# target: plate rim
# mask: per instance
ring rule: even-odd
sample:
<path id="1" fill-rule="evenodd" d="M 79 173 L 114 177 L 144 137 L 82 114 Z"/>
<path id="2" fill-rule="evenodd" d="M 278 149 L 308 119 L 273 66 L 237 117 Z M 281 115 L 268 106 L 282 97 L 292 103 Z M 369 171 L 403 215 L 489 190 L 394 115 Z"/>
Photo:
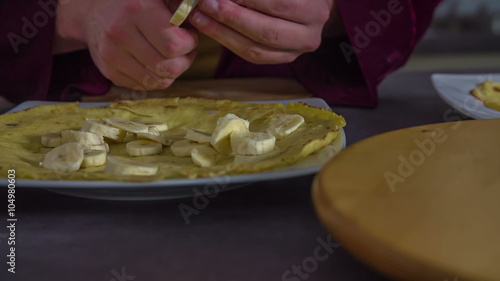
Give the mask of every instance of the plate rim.
<path id="1" fill-rule="evenodd" d="M 431 82 L 439 97 L 447 104 L 462 114 L 474 119 L 493 119 L 500 118 L 500 112 L 484 106 L 483 102 L 473 96 L 466 90 L 457 90 L 463 97 L 463 103 L 458 103 L 449 96 L 456 92 L 451 93 L 442 89 L 442 85 L 451 86 L 447 82 L 454 79 L 457 80 L 466 78 L 471 79 L 477 79 L 478 82 L 482 80 L 484 82 L 490 76 L 496 76 L 500 77 L 500 73 L 471 73 L 467 74 L 459 73 L 461 74 L 447 73 L 433 73 L 431 76 Z M 471 103 L 467 106 L 465 104 L 467 103 Z M 479 108 L 482 111 L 478 111 Z M 469 91 L 473 89 L 472 87 Z"/>

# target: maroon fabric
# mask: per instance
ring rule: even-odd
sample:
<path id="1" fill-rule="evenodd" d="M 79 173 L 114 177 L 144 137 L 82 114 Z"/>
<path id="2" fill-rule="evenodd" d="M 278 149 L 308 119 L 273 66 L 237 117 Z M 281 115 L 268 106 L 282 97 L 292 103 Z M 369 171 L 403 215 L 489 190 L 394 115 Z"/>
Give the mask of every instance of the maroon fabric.
<path id="1" fill-rule="evenodd" d="M 433 10 L 441 0 L 375 0 L 371 1 L 355 0 L 337 0 L 338 5 L 348 34 L 343 38 L 325 38 L 320 48 L 315 52 L 302 55 L 294 63 L 273 65 L 254 65 L 225 50 L 215 74 L 215 78 L 244 77 L 284 77 L 297 80 L 315 95 L 324 99 L 332 105 L 345 105 L 371 107 L 377 104 L 377 85 L 389 74 L 404 64 L 431 21 Z M 30 1 L 26 0 L 0 0 L 0 82 L 2 86 L 0 94 L 16 104 L 26 100 L 75 100 L 80 94 L 95 95 L 103 95 L 109 90 L 111 83 L 99 73 L 86 50 L 62 55 L 52 56 L 52 43 L 54 35 L 55 9 L 55 0 Z"/>

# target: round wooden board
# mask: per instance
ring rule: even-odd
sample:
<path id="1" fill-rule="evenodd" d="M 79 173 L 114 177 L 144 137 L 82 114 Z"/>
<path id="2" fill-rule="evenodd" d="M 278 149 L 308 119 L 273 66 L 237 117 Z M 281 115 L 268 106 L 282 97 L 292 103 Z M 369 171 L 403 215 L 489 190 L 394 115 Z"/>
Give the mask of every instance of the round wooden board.
<path id="1" fill-rule="evenodd" d="M 391 277 L 406 280 L 462 281 L 467 280 L 500 280 L 500 119 L 491 119 L 427 125 L 390 132 L 370 138 L 350 146 L 329 162 L 316 177 L 313 186 L 313 199 L 319 218 L 345 248 L 362 260 Z"/>

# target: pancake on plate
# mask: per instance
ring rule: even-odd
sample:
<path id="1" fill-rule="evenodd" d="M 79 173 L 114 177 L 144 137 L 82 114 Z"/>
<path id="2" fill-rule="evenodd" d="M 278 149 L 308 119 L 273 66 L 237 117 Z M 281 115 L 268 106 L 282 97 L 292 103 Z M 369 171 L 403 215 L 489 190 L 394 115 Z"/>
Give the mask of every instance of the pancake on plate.
<path id="1" fill-rule="evenodd" d="M 126 181 L 151 181 L 175 178 L 191 178 L 253 173 L 289 166 L 294 164 L 331 143 L 338 135 L 345 122 L 344 118 L 329 110 L 312 107 L 302 103 L 278 104 L 263 104 L 193 98 L 171 98 L 113 102 L 106 107 L 85 108 L 76 103 L 41 105 L 21 111 L 0 115 L 0 171 L 5 175 L 9 169 L 16 169 L 16 178 L 43 180 L 103 180 Z"/>
<path id="2" fill-rule="evenodd" d="M 487 80 L 471 91 L 471 94 L 482 101 L 486 107 L 499 111 L 500 111 L 500 82 L 496 82 L 489 80 Z"/>

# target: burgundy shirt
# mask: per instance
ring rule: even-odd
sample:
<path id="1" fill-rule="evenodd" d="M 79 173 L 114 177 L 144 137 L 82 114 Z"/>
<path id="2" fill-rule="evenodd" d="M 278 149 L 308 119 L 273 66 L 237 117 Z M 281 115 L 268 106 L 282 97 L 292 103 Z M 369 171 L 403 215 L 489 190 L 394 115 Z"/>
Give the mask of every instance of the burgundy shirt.
<path id="1" fill-rule="evenodd" d="M 247 62 L 225 49 L 214 78 L 247 77 L 284 77 L 297 80 L 316 96 L 324 99 L 332 105 L 342 105 L 371 107 L 377 105 L 377 86 L 386 76 L 400 67 L 406 62 L 416 44 L 430 24 L 433 12 L 441 0 L 336 0 L 346 29 L 346 36 L 340 38 L 326 37 L 317 51 L 302 55 L 290 64 L 266 65 L 257 65 Z M 12 102 L 17 103 L 27 100 L 77 100 L 81 94 L 92 95 L 104 95 L 109 89 L 112 83 L 100 74 L 87 50 L 52 56 L 52 43 L 54 39 L 56 0 L 0 0 L 0 94 Z"/>

